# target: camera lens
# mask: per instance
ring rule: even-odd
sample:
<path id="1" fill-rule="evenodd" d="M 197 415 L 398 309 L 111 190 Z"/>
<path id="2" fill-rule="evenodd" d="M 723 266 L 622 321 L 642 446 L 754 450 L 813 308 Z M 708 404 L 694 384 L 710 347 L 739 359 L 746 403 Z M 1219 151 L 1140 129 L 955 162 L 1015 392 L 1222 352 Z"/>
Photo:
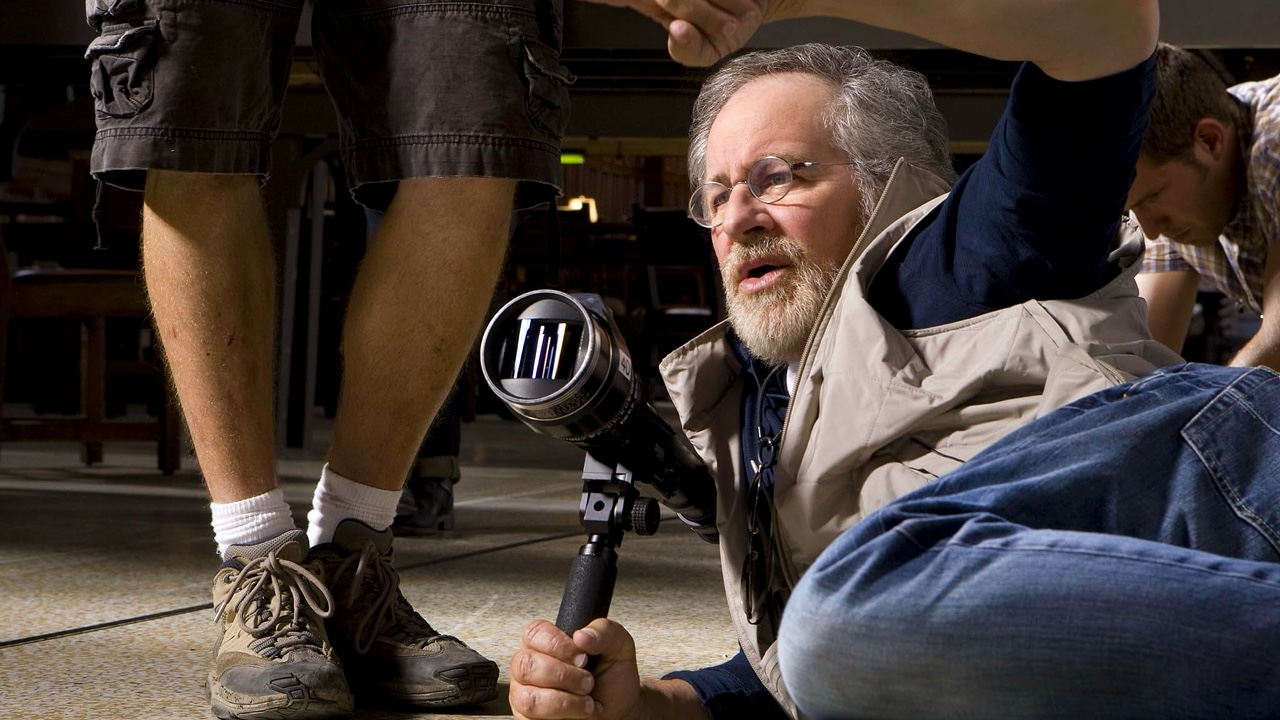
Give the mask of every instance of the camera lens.
<path id="1" fill-rule="evenodd" d="M 487 384 L 517 417 L 536 431 L 580 446 L 601 464 L 623 466 L 657 490 L 665 503 L 705 540 L 716 542 L 714 481 L 690 445 L 639 396 L 639 386 L 624 342 L 600 296 L 588 294 L 572 296 L 555 290 L 537 290 L 519 296 L 500 309 L 486 328 L 481 344 L 481 368 Z"/>
<path id="2" fill-rule="evenodd" d="M 623 422 L 633 403 L 634 379 L 628 355 L 614 343 L 605 322 L 575 297 L 554 290 L 540 290 L 520 296 L 500 309 L 487 328 L 481 345 L 482 371 L 491 389 L 525 422 L 539 431 L 572 442 L 587 442 Z"/>

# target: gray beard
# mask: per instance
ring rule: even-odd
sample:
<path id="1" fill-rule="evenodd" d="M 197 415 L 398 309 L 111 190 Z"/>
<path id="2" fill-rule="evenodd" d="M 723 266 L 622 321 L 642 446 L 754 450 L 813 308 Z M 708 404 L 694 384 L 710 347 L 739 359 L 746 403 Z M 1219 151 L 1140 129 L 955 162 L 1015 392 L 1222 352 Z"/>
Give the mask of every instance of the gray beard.
<path id="1" fill-rule="evenodd" d="M 839 267 L 824 268 L 812 262 L 798 244 L 787 238 L 771 236 L 749 245 L 735 245 L 723 266 L 728 318 L 735 332 L 753 356 L 771 365 L 783 365 L 798 362 L 808 337 L 817 320 L 823 303 L 835 280 Z M 787 257 L 790 264 L 788 275 L 763 291 L 744 295 L 737 290 L 736 278 L 730 278 L 727 273 L 742 261 L 777 253 Z"/>

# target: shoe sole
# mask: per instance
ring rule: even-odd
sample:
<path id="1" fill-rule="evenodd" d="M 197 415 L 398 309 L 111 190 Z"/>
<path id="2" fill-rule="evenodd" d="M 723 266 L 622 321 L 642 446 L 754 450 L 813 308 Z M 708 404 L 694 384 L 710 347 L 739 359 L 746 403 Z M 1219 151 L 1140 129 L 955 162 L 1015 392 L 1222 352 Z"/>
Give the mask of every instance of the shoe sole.
<path id="1" fill-rule="evenodd" d="M 357 705 L 374 707 L 379 699 L 386 706 L 416 709 L 435 709 L 485 703 L 498 697 L 497 683 L 499 672 L 496 663 L 486 661 L 456 667 L 436 673 L 435 678 L 439 682 L 430 686 L 411 686 L 383 684 L 370 692 L 356 692 Z"/>
<path id="2" fill-rule="evenodd" d="M 212 693 L 210 687 L 206 684 L 205 692 L 213 715 L 221 720 L 326 720 L 349 717 L 354 709 L 354 702 L 349 699 L 341 701 L 318 697 L 311 691 L 302 688 L 287 695 L 274 697 L 255 703 L 232 703 Z"/>

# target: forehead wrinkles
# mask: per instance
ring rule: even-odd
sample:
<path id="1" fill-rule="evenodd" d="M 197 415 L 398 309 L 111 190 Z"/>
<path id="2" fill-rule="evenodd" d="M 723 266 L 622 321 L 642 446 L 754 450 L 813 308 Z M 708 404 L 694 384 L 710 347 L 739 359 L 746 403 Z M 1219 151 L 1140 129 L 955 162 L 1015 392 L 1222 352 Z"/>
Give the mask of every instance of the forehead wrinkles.
<path id="1" fill-rule="evenodd" d="M 729 184 L 730 180 L 744 179 L 749 167 L 764 156 L 776 156 L 791 162 L 810 160 L 835 148 L 831 130 L 831 120 L 836 89 L 829 80 L 806 73 L 788 72 L 758 77 L 746 83 L 727 100 L 708 129 L 706 138 L 704 180 Z"/>

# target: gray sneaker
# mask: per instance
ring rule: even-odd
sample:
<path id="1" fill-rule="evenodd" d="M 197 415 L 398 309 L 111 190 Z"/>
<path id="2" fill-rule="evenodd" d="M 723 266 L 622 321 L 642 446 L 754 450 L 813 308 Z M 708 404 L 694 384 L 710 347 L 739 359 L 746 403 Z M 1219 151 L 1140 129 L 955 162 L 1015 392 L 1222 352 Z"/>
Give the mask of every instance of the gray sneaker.
<path id="1" fill-rule="evenodd" d="M 347 519 L 338 526 L 333 542 L 312 549 L 310 558 L 321 563 L 335 600 L 335 611 L 327 622 L 331 638 L 346 667 L 348 681 L 361 705 L 389 705 L 422 709 L 450 707 L 489 701 L 497 696 L 498 666 L 452 636 L 440 634 L 412 608 L 399 590 L 399 576 L 392 566 L 391 530 L 377 531 L 356 520 Z"/>
<path id="2" fill-rule="evenodd" d="M 306 534 L 296 529 L 254 546 L 231 546 L 213 581 L 213 597 L 219 636 L 205 689 L 214 715 L 225 720 L 325 719 L 347 717 L 355 705 L 338 658 L 328 641 L 323 621 L 331 613 L 332 599 L 323 582 L 319 565 L 302 563 L 307 547 Z"/>

